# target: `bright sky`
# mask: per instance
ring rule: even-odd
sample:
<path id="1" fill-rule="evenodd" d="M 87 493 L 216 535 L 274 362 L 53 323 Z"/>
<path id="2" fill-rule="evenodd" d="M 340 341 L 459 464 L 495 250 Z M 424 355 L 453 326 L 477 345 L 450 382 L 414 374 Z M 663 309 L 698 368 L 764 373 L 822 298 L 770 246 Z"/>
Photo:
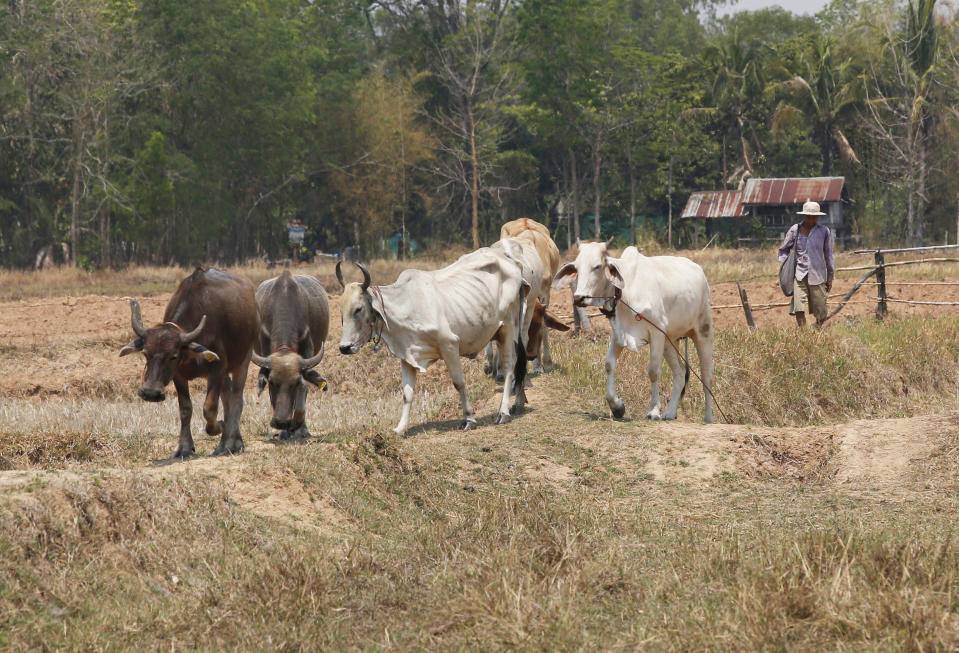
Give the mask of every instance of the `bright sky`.
<path id="1" fill-rule="evenodd" d="M 828 4 L 828 0 L 737 0 L 739 1 L 718 9 L 717 13 L 721 15 L 734 12 L 748 10 L 755 10 L 769 7 L 777 5 L 795 14 L 814 14 L 821 10 Z"/>

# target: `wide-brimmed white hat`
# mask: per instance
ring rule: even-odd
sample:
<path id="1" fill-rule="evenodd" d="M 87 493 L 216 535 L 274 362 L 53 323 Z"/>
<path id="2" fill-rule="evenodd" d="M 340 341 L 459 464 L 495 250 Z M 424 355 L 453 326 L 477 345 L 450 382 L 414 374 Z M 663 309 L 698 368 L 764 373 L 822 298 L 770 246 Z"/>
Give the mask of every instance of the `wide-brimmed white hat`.
<path id="1" fill-rule="evenodd" d="M 820 206 L 819 203 L 812 201 L 806 201 L 803 205 L 803 210 L 796 213 L 799 215 L 810 215 L 821 216 L 826 214 L 820 210 Z"/>

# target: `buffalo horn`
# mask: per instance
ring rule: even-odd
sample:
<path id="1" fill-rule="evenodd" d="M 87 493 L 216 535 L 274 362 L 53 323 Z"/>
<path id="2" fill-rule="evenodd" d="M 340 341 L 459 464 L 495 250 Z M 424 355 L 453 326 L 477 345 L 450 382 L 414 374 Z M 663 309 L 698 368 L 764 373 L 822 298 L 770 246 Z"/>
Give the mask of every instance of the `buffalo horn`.
<path id="1" fill-rule="evenodd" d="M 146 336 L 147 331 L 143 325 L 142 320 L 140 306 L 137 300 L 130 300 L 131 314 L 131 322 L 133 330 L 138 337 L 142 338 Z"/>
<path id="2" fill-rule="evenodd" d="M 363 273 L 364 277 L 364 281 L 361 289 L 365 292 L 371 284 L 371 276 L 368 270 L 361 263 L 355 262 L 354 263 Z"/>
<path id="3" fill-rule="evenodd" d="M 301 365 L 301 372 L 307 371 L 319 364 L 324 356 L 325 342 L 321 344 L 319 352 L 312 357 L 302 360 Z"/>
<path id="4" fill-rule="evenodd" d="M 265 357 L 258 355 L 255 351 L 251 353 L 251 361 L 255 364 L 261 368 L 269 370 L 271 366 L 272 361 L 270 357 Z"/>
<path id="5" fill-rule="evenodd" d="M 201 319 L 200 322 L 196 328 L 190 332 L 180 334 L 180 344 L 188 344 L 198 337 L 202 331 L 205 325 L 207 317 L 205 314 Z"/>
<path id="6" fill-rule="evenodd" d="M 345 291 L 345 285 L 342 273 L 341 267 L 342 261 L 337 261 L 335 268 L 336 277 L 340 284 Z"/>

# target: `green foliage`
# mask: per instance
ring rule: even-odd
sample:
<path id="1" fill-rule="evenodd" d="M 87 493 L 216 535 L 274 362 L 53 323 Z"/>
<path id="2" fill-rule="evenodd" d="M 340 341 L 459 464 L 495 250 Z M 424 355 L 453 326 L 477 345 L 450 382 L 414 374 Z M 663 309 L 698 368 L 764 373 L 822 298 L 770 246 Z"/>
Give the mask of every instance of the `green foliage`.
<path id="1" fill-rule="evenodd" d="M 450 4 L 443 1 L 355 3 L 351 0 L 216 0 L 186 4 L 172 0 L 41 0 L 0 7 L 0 265 L 28 266 L 39 248 L 54 243 L 72 243 L 74 257 L 102 266 L 131 261 L 190 262 L 287 256 L 286 223 L 292 219 L 308 224 L 307 248 L 333 251 L 360 244 L 369 255 L 398 230 L 435 245 L 470 242 L 471 222 L 481 244 L 495 238 L 502 221 L 525 215 L 545 221 L 562 243 L 573 225 L 555 222 L 558 200 L 579 219 L 598 213 L 603 229 L 628 232 L 632 214 L 646 216 L 665 226 L 695 189 L 735 187 L 747 173 L 757 176 L 845 175 L 853 203 L 845 212 L 867 239 L 920 241 L 925 234 L 953 230 L 959 168 L 947 146 L 959 132 L 951 107 L 959 98 L 954 51 L 959 31 L 932 0 L 866 2 L 837 0 L 814 18 L 774 8 L 717 18 L 713 0 L 535 0 Z M 674 245 L 694 243 L 694 226 L 675 224 L 655 237 Z"/>

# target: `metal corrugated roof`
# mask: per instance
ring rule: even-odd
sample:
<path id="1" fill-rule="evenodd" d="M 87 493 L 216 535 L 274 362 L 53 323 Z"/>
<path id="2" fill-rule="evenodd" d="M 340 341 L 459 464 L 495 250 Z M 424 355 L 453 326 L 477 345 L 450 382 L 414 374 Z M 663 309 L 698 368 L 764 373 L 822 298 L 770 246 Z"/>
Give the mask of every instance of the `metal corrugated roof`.
<path id="1" fill-rule="evenodd" d="M 752 178 L 747 180 L 742 193 L 744 205 L 800 205 L 806 201 L 827 202 L 840 201 L 845 177 L 819 177 L 817 178 L 786 178 L 774 179 Z"/>
<path id="2" fill-rule="evenodd" d="M 703 218 L 740 217 L 744 216 L 742 197 L 742 192 L 737 190 L 726 190 L 722 191 L 705 191 L 695 192 L 691 194 L 680 218 Z"/>

